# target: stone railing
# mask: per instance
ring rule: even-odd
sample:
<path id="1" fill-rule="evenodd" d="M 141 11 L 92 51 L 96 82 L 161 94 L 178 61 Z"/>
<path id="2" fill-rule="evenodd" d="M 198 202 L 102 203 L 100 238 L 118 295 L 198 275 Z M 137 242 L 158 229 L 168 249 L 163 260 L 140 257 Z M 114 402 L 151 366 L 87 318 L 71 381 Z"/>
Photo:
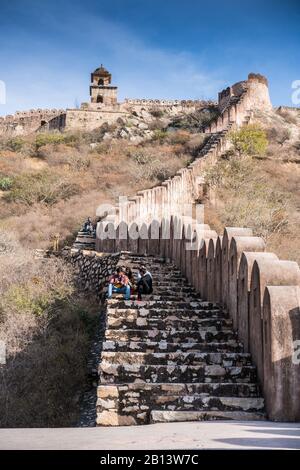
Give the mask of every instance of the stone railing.
<path id="1" fill-rule="evenodd" d="M 259 381 L 265 398 L 267 414 L 270 420 L 291 421 L 300 420 L 300 403 L 299 399 L 300 381 L 300 269 L 296 262 L 279 260 L 275 254 L 266 252 L 263 239 L 253 236 L 251 228 L 226 227 L 222 236 L 211 230 L 208 225 L 200 225 L 193 219 L 172 218 L 155 221 L 149 225 L 125 224 L 115 226 L 111 223 L 102 224 L 102 236 L 98 244 L 98 249 L 103 252 L 117 253 L 121 251 L 129 251 L 141 254 L 159 255 L 174 262 L 199 293 L 203 299 L 220 304 L 228 313 L 246 352 L 250 352 L 257 369 Z"/>
<path id="2" fill-rule="evenodd" d="M 160 220 L 164 217 L 169 217 L 174 214 L 181 215 L 191 215 L 195 202 L 203 194 L 203 175 L 205 166 L 216 162 L 218 157 L 228 149 L 229 145 L 226 136 L 226 130 L 217 134 L 208 137 L 208 139 L 197 158 L 185 168 L 178 171 L 175 176 L 152 188 L 140 191 L 134 196 L 120 202 L 108 210 L 104 207 L 100 207 L 96 215 L 100 217 L 109 212 L 106 218 L 107 222 L 112 221 L 116 223 L 123 221 L 129 223 L 135 221 L 146 222 L 150 223 L 153 220 Z"/>

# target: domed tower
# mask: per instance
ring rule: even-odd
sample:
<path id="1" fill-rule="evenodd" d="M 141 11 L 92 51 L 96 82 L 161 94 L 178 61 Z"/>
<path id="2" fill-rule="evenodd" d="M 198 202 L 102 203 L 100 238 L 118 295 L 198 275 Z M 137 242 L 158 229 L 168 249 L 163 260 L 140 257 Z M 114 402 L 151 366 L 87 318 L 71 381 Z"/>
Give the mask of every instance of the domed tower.
<path id="1" fill-rule="evenodd" d="M 94 71 L 91 75 L 91 82 L 90 89 L 91 103 L 101 103 L 105 105 L 112 105 L 117 103 L 117 92 L 118 88 L 115 86 L 111 86 L 111 82 L 112 76 L 102 65 Z"/>

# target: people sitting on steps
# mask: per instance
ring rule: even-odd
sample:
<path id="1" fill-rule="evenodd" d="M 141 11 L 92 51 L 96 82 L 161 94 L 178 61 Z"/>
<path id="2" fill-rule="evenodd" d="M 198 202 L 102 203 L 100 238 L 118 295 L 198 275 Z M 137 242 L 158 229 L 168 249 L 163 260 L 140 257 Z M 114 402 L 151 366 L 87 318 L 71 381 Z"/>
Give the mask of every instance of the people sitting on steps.
<path id="1" fill-rule="evenodd" d="M 125 273 L 123 268 L 122 267 L 118 267 L 115 274 L 112 275 L 109 282 L 108 291 L 108 299 L 112 297 L 112 293 L 120 293 L 124 294 L 124 299 L 129 301 L 130 297 L 130 287 L 129 280 Z"/>
<path id="2" fill-rule="evenodd" d="M 129 280 L 129 282 L 131 294 L 135 294 L 137 291 L 137 284 L 136 279 L 133 273 L 131 268 L 127 266 L 125 269 L 125 273 Z"/>
<path id="3" fill-rule="evenodd" d="M 138 298 L 139 301 L 142 300 L 142 294 L 148 295 L 152 293 L 153 292 L 152 281 L 152 276 L 145 266 L 141 266 L 139 269 L 137 286 Z"/>
<path id="4" fill-rule="evenodd" d="M 83 231 L 89 234 L 90 235 L 94 235 L 95 233 L 95 227 L 92 221 L 91 217 L 88 217 L 86 221 L 83 226 Z"/>

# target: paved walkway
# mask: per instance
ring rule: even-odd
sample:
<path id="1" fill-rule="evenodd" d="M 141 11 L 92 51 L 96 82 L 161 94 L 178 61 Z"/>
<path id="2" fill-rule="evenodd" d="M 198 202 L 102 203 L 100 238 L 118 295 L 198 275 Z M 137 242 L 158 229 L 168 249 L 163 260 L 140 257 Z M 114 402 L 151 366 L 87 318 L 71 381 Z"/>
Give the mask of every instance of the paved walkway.
<path id="1" fill-rule="evenodd" d="M 0 450 L 49 449 L 63 450 L 82 449 L 110 450 L 119 449 L 142 449 L 146 450 L 155 449 L 300 449 L 300 423 L 243 422 L 229 421 L 219 421 L 215 422 L 197 422 L 167 423 L 144 426 L 97 428 L 16 429 L 0 429 Z"/>

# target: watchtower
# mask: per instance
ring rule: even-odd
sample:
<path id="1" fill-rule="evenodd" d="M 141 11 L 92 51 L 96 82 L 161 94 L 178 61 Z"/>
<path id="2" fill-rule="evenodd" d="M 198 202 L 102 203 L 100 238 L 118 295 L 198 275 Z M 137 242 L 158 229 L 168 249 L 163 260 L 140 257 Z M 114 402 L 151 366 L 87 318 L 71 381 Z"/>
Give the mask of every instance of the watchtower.
<path id="1" fill-rule="evenodd" d="M 91 103 L 102 103 L 105 105 L 112 105 L 117 103 L 117 93 L 118 87 L 111 85 L 112 75 L 102 65 L 94 71 L 91 75 L 91 82 L 90 89 Z"/>

